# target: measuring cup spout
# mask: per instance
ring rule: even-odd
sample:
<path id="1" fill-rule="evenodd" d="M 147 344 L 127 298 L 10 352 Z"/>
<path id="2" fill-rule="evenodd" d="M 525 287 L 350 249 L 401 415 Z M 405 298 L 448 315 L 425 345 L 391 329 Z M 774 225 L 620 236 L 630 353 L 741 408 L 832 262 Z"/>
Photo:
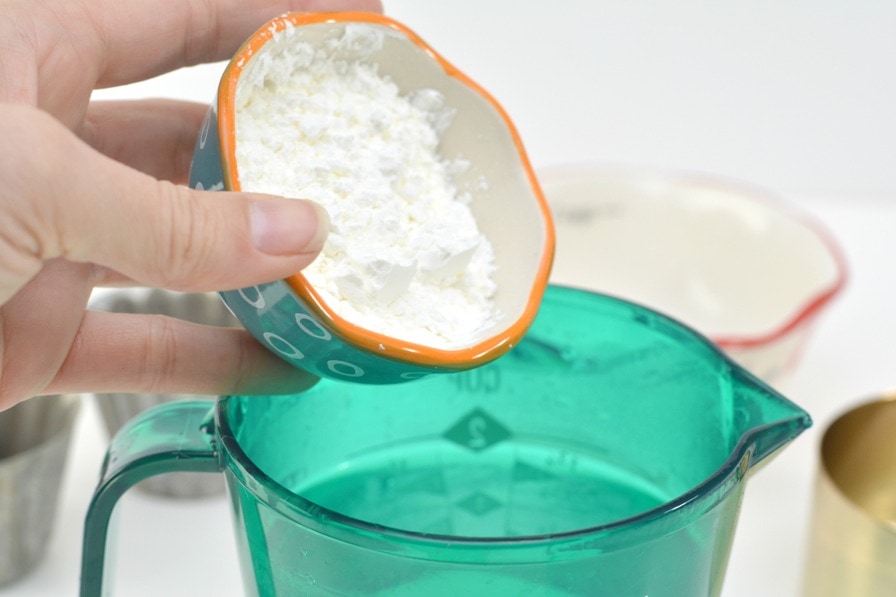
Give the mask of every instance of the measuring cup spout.
<path id="1" fill-rule="evenodd" d="M 734 431 L 740 438 L 739 444 L 753 449 L 753 453 L 749 463 L 751 467 L 766 461 L 780 449 L 792 441 L 812 424 L 811 418 L 807 412 L 784 397 L 748 372 L 736 369 L 733 373 L 735 377 L 733 387 L 736 393 L 734 416 Z"/>

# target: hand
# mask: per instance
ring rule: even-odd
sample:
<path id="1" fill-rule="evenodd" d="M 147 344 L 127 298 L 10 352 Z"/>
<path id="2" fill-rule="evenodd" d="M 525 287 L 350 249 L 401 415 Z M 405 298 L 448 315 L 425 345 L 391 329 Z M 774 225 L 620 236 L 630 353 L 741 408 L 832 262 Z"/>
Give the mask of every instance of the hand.
<path id="1" fill-rule="evenodd" d="M 268 19 L 290 10 L 382 10 L 378 0 L 309 1 L 291 0 L 168 0 L 156 9 L 139 0 L 0 0 L 0 306 L 0 411 L 32 395 L 88 391 L 220 393 L 299 391 L 317 380 L 273 356 L 244 331 L 213 328 L 162 317 L 85 311 L 94 286 L 128 283 L 186 291 L 206 291 L 242 287 L 284 277 L 309 264 L 321 248 L 327 229 L 326 214 L 310 202 L 245 193 L 199 192 L 185 187 L 193 143 L 208 106 L 176 101 L 90 102 L 92 89 L 130 83 L 185 66 L 228 58 L 247 37 Z"/>

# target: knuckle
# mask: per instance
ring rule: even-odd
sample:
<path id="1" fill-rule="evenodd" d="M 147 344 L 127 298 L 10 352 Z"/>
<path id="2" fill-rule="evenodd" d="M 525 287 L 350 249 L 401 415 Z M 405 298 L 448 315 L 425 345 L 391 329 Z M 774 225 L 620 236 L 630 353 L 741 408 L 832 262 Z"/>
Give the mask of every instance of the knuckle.
<path id="1" fill-rule="evenodd" d="M 214 219 L 208 217 L 201 208 L 201 202 L 193 201 L 190 190 L 163 180 L 160 185 L 163 198 L 158 203 L 159 214 L 168 231 L 166 241 L 161 243 L 158 249 L 156 264 L 158 277 L 161 284 L 172 289 L 181 289 L 202 278 L 213 253 L 215 240 Z"/>
<path id="2" fill-rule="evenodd" d="M 147 331 L 144 341 L 145 345 L 142 352 L 143 358 L 138 369 L 140 381 L 140 386 L 150 393 L 162 393 L 167 387 L 167 383 L 174 377 L 177 367 L 178 344 L 177 335 L 172 321 L 169 317 L 161 315 L 150 315 L 146 317 Z"/>
<path id="3" fill-rule="evenodd" d="M 217 31 L 222 30 L 220 21 L 221 13 L 218 3 L 211 0 L 200 0 L 189 4 L 184 26 L 184 31 Z M 219 52 L 220 36 L 198 35 L 186 35 L 184 49 L 184 64 L 191 65 L 205 61 L 211 56 L 217 56 Z"/>
<path id="4" fill-rule="evenodd" d="M 41 261 L 61 254 L 60 241 L 62 234 L 59 228 L 58 202 L 54 200 L 58 174 L 53 172 L 50 166 L 59 148 L 65 141 L 57 129 L 41 111 L 27 106 L 3 105 L 0 112 L 0 178 L 3 182 L 0 188 L 0 247 L 6 257 L 22 262 Z"/>

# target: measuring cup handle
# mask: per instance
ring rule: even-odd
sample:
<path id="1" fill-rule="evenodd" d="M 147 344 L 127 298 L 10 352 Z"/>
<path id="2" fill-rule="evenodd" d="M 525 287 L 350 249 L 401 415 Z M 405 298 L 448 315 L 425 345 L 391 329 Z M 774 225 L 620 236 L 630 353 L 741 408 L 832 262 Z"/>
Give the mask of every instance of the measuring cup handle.
<path id="1" fill-rule="evenodd" d="M 106 550 L 111 518 L 119 498 L 135 484 L 151 476 L 172 472 L 204 472 L 215 473 L 220 471 L 218 454 L 213 441 L 214 437 L 212 415 L 215 402 L 208 400 L 184 401 L 167 402 L 142 413 L 127 423 L 113 438 L 107 452 L 101 472 L 101 476 L 88 510 L 84 527 L 80 593 L 80 597 L 98 597 L 111 591 L 111 572 L 106 565 Z"/>

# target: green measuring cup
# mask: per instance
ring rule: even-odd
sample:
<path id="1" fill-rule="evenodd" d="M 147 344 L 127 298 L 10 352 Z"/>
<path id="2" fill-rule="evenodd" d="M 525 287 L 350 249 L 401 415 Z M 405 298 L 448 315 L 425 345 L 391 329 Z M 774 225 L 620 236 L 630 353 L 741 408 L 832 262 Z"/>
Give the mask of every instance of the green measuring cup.
<path id="1" fill-rule="evenodd" d="M 294 396 L 224 397 L 215 402 L 168 403 L 136 418 L 114 438 L 85 524 L 81 597 L 102 594 L 107 530 L 116 501 L 131 486 L 150 475 L 179 471 L 224 473 L 230 495 L 246 595 L 532 596 L 696 597 L 720 592 L 745 482 L 752 468 L 811 425 L 809 415 L 725 357 L 699 334 L 651 310 L 606 295 L 550 286 L 535 323 L 521 343 L 502 358 L 475 370 L 394 386 L 369 386 L 324 380 L 309 392 Z"/>

